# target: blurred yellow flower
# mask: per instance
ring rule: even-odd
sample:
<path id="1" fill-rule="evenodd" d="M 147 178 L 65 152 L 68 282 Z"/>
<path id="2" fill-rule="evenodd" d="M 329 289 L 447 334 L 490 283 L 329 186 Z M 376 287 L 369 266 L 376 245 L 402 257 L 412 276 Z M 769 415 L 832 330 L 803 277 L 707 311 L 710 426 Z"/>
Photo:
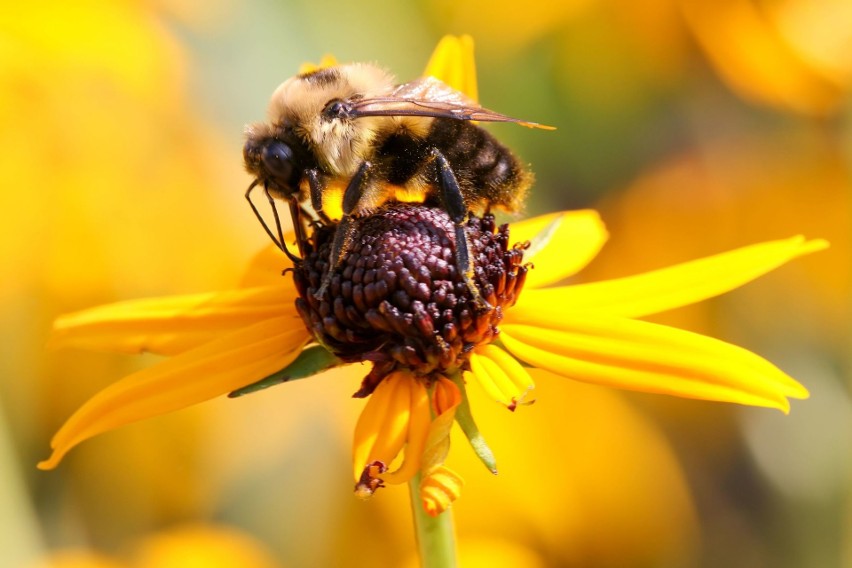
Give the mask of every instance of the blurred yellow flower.
<path id="1" fill-rule="evenodd" d="M 502 405 L 491 403 L 487 392 L 472 385 L 468 390 L 471 406 L 475 409 L 477 422 L 499 460 L 499 476 L 491 476 L 470 451 L 453 451 L 447 463 L 467 480 L 460 505 L 453 510 L 460 534 L 460 555 L 469 541 L 484 536 L 527 546 L 548 560 L 547 565 L 606 566 L 688 566 L 701 524 L 700 509 L 696 512 L 688 472 L 681 469 L 682 456 L 641 406 L 621 392 L 571 380 L 541 369 L 528 369 L 536 384 L 537 402 L 510 415 Z M 671 398 L 671 404 L 694 410 L 697 405 Z M 391 508 L 384 498 L 378 500 L 383 507 Z"/>
<path id="2" fill-rule="evenodd" d="M 168 530 L 151 535 L 135 543 L 125 560 L 106 556 L 100 553 L 81 549 L 55 551 L 35 564 L 30 568 L 275 568 L 279 565 L 262 545 L 251 537 L 229 527 L 205 524 L 188 524 L 174 527 Z"/>
<path id="3" fill-rule="evenodd" d="M 0 16 L 0 176 L 7 190 L 0 193 L 0 218 L 5 236 L 0 241 L 0 333 L 4 346 L 0 390 L 19 463 L 48 539 L 65 527 L 85 522 L 88 535 L 106 526 L 128 528 L 135 522 L 180 518 L 205 503 L 207 482 L 199 480 L 193 467 L 197 452 L 198 414 L 173 417 L 185 435 L 165 443 L 157 427 L 144 429 L 119 459 L 113 452 L 111 465 L 88 460 L 53 477 L 49 485 L 63 489 L 47 499 L 40 499 L 45 487 L 33 478 L 28 465 L 40 439 L 51 433 L 88 395 L 104 386 L 103 378 L 128 374 L 140 362 L 120 357 L 97 357 L 81 352 L 67 352 L 44 358 L 44 337 L 55 315 L 122 298 L 231 286 L 248 250 L 258 247 L 250 218 L 230 214 L 229 201 L 240 202 L 239 194 L 227 198 L 245 179 L 239 164 L 220 158 L 233 153 L 226 134 L 205 115 L 193 87 L 194 57 L 182 40 L 197 29 L 194 23 L 177 27 L 165 12 L 170 2 L 45 2 L 6 5 Z M 122 495 L 123 508 L 103 521 L 91 504 Z M 133 475 L 114 475 L 118 464 Z M 55 522 L 58 511 L 74 511 Z M 210 2 L 195 11 L 210 13 Z"/>
<path id="4" fill-rule="evenodd" d="M 852 9 L 845 0 L 790 0 L 783 2 L 762 2 L 755 0 L 657 0 L 626 4 L 612 0 L 572 0 L 564 2 L 473 2 L 455 3 L 444 0 L 432 0 L 426 4 L 441 21 L 469 31 L 491 50 L 510 58 L 551 38 L 565 46 L 564 59 L 556 63 L 570 67 L 570 72 L 557 73 L 557 78 L 570 77 L 572 88 L 585 91 L 591 105 L 597 97 L 624 103 L 622 90 L 633 91 L 649 75 L 663 83 L 686 72 L 693 50 L 703 57 L 730 88 L 745 99 L 784 110 L 820 117 L 841 111 L 852 89 L 852 59 L 848 55 L 852 32 Z M 630 60 L 634 65 L 618 64 L 622 58 Z M 594 57 L 588 56 L 591 49 L 597 50 Z"/>
<path id="5" fill-rule="evenodd" d="M 514 568 L 544 568 L 548 565 L 543 558 L 533 550 L 522 545 L 510 542 L 505 539 L 485 539 L 481 538 L 466 540 L 459 546 L 459 565 L 467 568 L 484 567 L 497 567 L 510 566 Z M 404 568 L 416 568 L 420 566 L 419 559 L 413 557 L 410 562 L 405 563 Z"/>
<path id="6" fill-rule="evenodd" d="M 164 30 L 164 24 L 148 7 L 136 3 L 82 4 L 51 1 L 17 6 L 0 16 L 0 75 L 0 141 L 4 154 L 0 173 L 10 189 L 0 196 L 5 230 L 17 237 L 0 241 L 0 269 L 19 277 L 4 284 L 5 294 L 18 292 L 15 288 L 36 279 L 50 290 L 62 290 L 66 298 L 91 294 L 117 283 L 141 292 L 167 280 L 163 273 L 171 273 L 181 284 L 224 279 L 224 270 L 209 258 L 226 259 L 235 252 L 234 240 L 217 237 L 205 224 L 187 225 L 189 212 L 203 219 L 218 217 L 216 200 L 205 200 L 184 190 L 188 187 L 214 188 L 231 180 L 241 186 L 238 164 L 229 169 L 217 158 L 221 140 L 192 108 L 186 90 L 185 55 L 180 45 Z M 151 225 L 157 223 L 157 238 L 173 247 L 173 254 L 151 258 Z M 79 253 L 84 249 L 91 263 L 81 271 Z M 208 242 L 211 253 L 197 250 L 198 241 Z M 142 276 L 149 265 L 165 268 Z M 38 250 L 39 262 L 33 262 L 33 250 Z"/>
<path id="7" fill-rule="evenodd" d="M 738 242 L 771 239 L 796 231 L 819 233 L 833 244 L 831 249 L 786 271 L 787 278 L 744 290 L 739 296 L 748 307 L 749 318 L 762 317 L 762 328 L 776 328 L 785 321 L 792 333 L 807 313 L 827 328 L 819 343 L 845 349 L 842 339 L 848 326 L 849 289 L 852 272 L 849 228 L 852 224 L 852 197 L 848 191 L 852 178 L 837 142 L 805 131 L 778 138 L 771 133 L 741 138 L 708 141 L 702 146 L 650 168 L 620 192 L 617 199 L 605 199 L 598 206 L 610 223 L 614 236 L 607 249 L 612 253 L 602 258 L 585 274 L 585 278 L 602 279 L 627 271 L 639 271 L 710 253 L 713 246 L 732 247 Z M 808 302 L 799 302 L 795 313 L 779 314 L 776 305 L 787 297 L 808 297 Z M 709 329 L 708 324 L 693 320 L 688 325 L 699 330 Z M 626 237 L 641 234 L 641 239 Z"/>
<path id="8" fill-rule="evenodd" d="M 678 1 L 687 25 L 722 78 L 736 91 L 745 97 L 795 111 L 819 116 L 829 114 L 840 108 L 846 93 L 852 86 L 852 66 L 848 61 L 848 46 L 852 36 L 852 10 L 838 2 L 813 2 L 799 1 L 765 4 L 750 0 L 698 1 Z M 827 49 L 813 50 L 814 37 L 821 37 L 820 43 Z M 834 47 L 846 44 L 846 49 Z"/>

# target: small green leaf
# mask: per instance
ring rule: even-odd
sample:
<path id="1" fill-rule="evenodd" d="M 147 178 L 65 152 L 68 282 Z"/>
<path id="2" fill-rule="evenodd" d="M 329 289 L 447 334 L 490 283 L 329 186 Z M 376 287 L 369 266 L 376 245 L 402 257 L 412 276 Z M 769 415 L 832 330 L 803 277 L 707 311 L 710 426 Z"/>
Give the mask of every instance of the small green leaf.
<path id="1" fill-rule="evenodd" d="M 307 378 L 344 363 L 325 348 L 319 345 L 313 345 L 303 350 L 296 360 L 283 369 L 265 378 L 229 393 L 229 398 L 236 398 L 262 390 L 280 384 L 300 379 Z"/>
<path id="2" fill-rule="evenodd" d="M 455 419 L 468 439 L 471 446 L 475 453 L 491 473 L 497 474 L 496 460 L 492 451 L 485 441 L 473 419 L 467 397 L 465 384 L 460 372 L 450 377 L 460 390 L 462 395 L 462 400 L 455 412 Z"/>

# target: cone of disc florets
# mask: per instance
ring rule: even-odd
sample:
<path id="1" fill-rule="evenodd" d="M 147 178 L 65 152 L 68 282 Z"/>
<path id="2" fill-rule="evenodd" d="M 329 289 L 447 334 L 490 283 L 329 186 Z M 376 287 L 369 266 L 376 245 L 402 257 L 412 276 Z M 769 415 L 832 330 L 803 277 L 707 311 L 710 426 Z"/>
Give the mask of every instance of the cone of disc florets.
<path id="1" fill-rule="evenodd" d="M 455 244 L 453 223 L 442 209 L 410 204 L 385 205 L 375 213 L 355 221 L 355 229 L 343 260 L 333 272 L 329 286 L 319 298 L 315 296 L 328 266 L 334 227 L 317 227 L 305 258 L 293 272 L 300 295 L 297 306 L 303 320 L 318 342 L 347 362 L 372 361 L 374 366 L 357 395 L 368 396 L 383 377 L 392 371 L 404 369 L 423 376 L 451 373 L 464 368 L 472 348 L 495 339 L 504 309 L 514 304 L 523 286 L 527 268 L 522 264 L 524 245 L 509 246 L 509 226 L 495 227 L 493 216 L 471 217 L 465 228 L 469 242 L 476 286 L 490 307 L 478 306 L 455 263 Z"/>

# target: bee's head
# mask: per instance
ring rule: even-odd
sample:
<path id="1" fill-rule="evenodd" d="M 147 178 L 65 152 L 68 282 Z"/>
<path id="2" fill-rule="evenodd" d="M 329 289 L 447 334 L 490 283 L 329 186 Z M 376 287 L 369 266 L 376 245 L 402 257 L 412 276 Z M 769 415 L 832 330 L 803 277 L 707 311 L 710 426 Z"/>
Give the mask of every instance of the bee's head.
<path id="1" fill-rule="evenodd" d="M 269 108 L 270 118 L 273 124 L 290 124 L 295 135 L 299 137 L 314 155 L 317 161 L 328 169 L 333 175 L 352 175 L 359 163 L 364 159 L 383 117 L 353 118 L 345 112 L 350 103 L 366 96 L 374 96 L 389 92 L 393 86 L 393 78 L 383 70 L 373 65 L 359 63 L 321 69 L 296 76 L 284 82 L 273 94 Z"/>
<path id="2" fill-rule="evenodd" d="M 286 195 L 298 192 L 299 183 L 304 167 L 298 163 L 297 150 L 294 146 L 273 135 L 270 128 L 264 124 L 258 124 L 247 127 L 247 139 L 243 149 L 244 161 L 247 171 L 266 184 Z"/>

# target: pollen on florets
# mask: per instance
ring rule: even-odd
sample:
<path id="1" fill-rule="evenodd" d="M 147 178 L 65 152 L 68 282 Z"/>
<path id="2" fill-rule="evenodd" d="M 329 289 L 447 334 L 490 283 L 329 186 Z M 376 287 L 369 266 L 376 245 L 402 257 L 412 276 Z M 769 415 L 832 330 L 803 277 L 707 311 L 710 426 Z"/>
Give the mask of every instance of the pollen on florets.
<path id="1" fill-rule="evenodd" d="M 509 246 L 509 232 L 507 224 L 496 229 L 493 216 L 471 217 L 466 227 L 474 270 L 474 283 L 491 308 L 480 308 L 455 264 L 453 223 L 443 209 L 414 204 L 387 204 L 373 214 L 358 220 L 345 256 L 332 275 L 330 284 L 319 299 L 315 295 L 328 268 L 334 227 L 318 227 L 303 261 L 295 268 L 294 277 L 300 296 L 297 307 L 306 325 L 318 342 L 346 362 L 370 361 L 375 364 L 356 396 L 368 396 L 383 377 L 396 370 L 407 370 L 418 376 L 444 374 L 465 368 L 470 352 L 477 346 L 494 341 L 504 309 L 514 304 L 523 286 L 527 270 L 523 263 L 523 245 Z"/>

